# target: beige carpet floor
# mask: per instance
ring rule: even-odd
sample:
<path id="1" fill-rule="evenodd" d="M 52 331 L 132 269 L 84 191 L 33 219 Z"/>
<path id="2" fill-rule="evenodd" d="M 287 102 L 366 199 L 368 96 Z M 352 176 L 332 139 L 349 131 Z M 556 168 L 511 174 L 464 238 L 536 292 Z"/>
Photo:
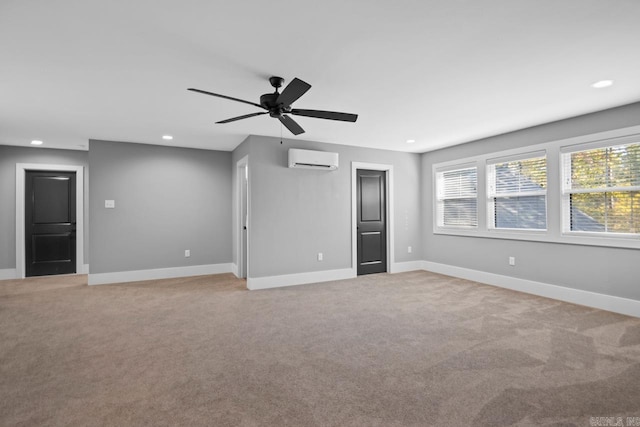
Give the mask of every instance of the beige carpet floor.
<path id="1" fill-rule="evenodd" d="M 487 426 L 508 425 L 587 426 L 611 416 L 640 421 L 640 319 L 528 295 L 425 272 L 363 276 L 356 279 L 261 291 L 245 291 L 245 282 L 228 275 L 86 287 L 86 276 L 56 277 L 0 282 L 0 426 L 413 426 Z"/>

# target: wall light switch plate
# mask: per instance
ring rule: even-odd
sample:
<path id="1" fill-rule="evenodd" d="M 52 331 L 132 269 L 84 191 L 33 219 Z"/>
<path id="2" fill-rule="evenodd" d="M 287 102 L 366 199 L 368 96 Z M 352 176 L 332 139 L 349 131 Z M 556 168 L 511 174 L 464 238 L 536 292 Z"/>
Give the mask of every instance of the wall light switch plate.
<path id="1" fill-rule="evenodd" d="M 115 208 L 115 200 L 105 200 L 105 208 L 111 208 L 111 209 Z"/>

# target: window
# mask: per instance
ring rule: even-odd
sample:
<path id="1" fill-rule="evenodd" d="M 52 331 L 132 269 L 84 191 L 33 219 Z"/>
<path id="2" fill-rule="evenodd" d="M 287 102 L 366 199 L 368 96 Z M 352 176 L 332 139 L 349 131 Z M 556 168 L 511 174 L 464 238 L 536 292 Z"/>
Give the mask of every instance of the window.
<path id="1" fill-rule="evenodd" d="M 459 227 L 463 228 L 476 227 L 478 223 L 477 198 L 477 167 L 469 167 L 459 169 L 436 172 L 437 199 L 437 223 L 438 227 Z"/>
<path id="2" fill-rule="evenodd" d="M 433 234 L 583 245 L 640 249 L 640 126 L 627 128 L 533 144 L 523 147 L 477 154 L 469 157 L 456 157 L 432 165 L 433 201 Z"/>
<path id="3" fill-rule="evenodd" d="M 489 160 L 487 170 L 488 220 L 490 229 L 506 229 L 545 230 L 547 226 L 546 200 L 547 180 L 546 155 L 542 153 L 537 155 L 526 155 L 524 159 L 498 160 Z"/>
<path id="4" fill-rule="evenodd" d="M 640 141 L 632 143 L 571 151 L 562 154 L 563 172 L 563 205 L 565 214 L 564 225 L 564 232 L 583 232 L 640 235 Z"/>

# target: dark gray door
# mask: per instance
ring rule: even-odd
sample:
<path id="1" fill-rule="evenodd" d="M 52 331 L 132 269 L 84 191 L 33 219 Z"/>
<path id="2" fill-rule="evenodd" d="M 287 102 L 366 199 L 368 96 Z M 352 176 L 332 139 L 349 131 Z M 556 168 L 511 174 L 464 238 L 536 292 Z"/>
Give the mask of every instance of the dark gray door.
<path id="1" fill-rule="evenodd" d="M 363 170 L 357 170 L 357 200 L 357 275 L 387 272 L 386 211 L 386 175 L 385 171 Z"/>
<path id="2" fill-rule="evenodd" d="M 25 264 L 27 277 L 35 276 L 76 273 L 76 172 L 27 171 L 25 182 Z"/>

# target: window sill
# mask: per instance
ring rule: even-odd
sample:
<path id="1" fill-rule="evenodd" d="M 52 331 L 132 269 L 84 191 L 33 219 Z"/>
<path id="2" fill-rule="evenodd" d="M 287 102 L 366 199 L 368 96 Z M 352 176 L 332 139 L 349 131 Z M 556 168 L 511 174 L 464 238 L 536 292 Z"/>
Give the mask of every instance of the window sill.
<path id="1" fill-rule="evenodd" d="M 607 247 L 629 249 L 640 249 L 640 236 L 628 235 L 630 236 L 598 236 L 593 233 L 577 235 L 573 233 L 561 233 L 558 235 L 554 235 L 548 230 L 495 230 L 459 229 L 450 229 L 436 228 L 432 230 L 434 235 L 445 235 L 461 237 L 484 238 L 494 239 L 526 241 L 543 243 L 564 244 L 583 246 L 590 246 Z"/>

